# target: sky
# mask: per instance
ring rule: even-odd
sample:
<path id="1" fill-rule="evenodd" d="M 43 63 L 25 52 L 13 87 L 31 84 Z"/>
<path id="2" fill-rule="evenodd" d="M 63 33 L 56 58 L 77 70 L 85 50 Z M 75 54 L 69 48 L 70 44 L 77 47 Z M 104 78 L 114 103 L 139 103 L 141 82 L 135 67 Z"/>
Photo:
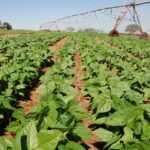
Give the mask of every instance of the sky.
<path id="1" fill-rule="evenodd" d="M 131 0 L 52 0 L 0 0 L 0 21 L 4 22 L 6 21 L 11 23 L 14 29 L 29 29 L 38 30 L 41 24 L 60 18 L 80 12 L 82 12 L 93 9 L 101 8 L 118 4 L 127 3 L 133 1 Z M 105 15 L 102 13 L 97 13 L 94 18 L 94 14 L 91 14 L 91 16 L 86 16 L 75 20 L 71 20 L 73 25 L 78 25 L 75 27 L 79 28 L 86 27 L 92 27 L 100 29 L 106 31 L 110 30 L 113 26 L 115 22 L 115 20 L 110 17 Z M 138 12 L 140 13 L 140 16 L 144 30 L 148 31 L 150 28 L 150 21 L 149 17 L 150 11 L 150 4 L 138 8 Z M 132 22 L 123 21 L 126 22 L 121 25 L 120 30 L 124 30 L 125 26 Z M 121 10 L 116 10 L 112 13 L 114 13 L 118 16 Z M 62 22 L 58 25 L 58 27 L 66 23 Z M 70 22 L 69 25 L 71 25 Z"/>

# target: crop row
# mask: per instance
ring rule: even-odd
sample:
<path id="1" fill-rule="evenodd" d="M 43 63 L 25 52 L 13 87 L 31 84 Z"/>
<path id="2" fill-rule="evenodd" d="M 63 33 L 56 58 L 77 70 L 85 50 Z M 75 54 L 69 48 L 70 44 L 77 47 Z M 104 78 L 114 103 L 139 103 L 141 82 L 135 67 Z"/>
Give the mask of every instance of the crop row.
<path id="1" fill-rule="evenodd" d="M 149 126 L 149 104 L 144 104 L 142 100 L 150 98 L 149 92 L 150 86 L 149 69 L 145 68 L 143 69 L 133 68 L 138 66 L 138 62 L 133 62 L 134 59 L 128 59 L 128 61 L 122 60 L 122 56 L 118 52 L 117 55 L 114 55 L 116 50 L 109 47 L 101 44 L 97 44 L 93 41 L 88 38 L 83 38 L 83 36 L 81 40 L 79 37 L 79 47 L 82 59 L 84 64 L 83 66 L 87 73 L 85 90 L 87 91 L 86 95 L 90 95 L 90 99 L 93 99 L 91 106 L 91 109 L 96 113 L 91 117 L 91 121 L 95 124 L 96 134 L 106 142 L 105 148 L 106 147 L 109 149 L 132 149 L 141 147 L 146 150 L 148 149 L 150 136 L 148 133 L 150 129 Z M 118 66 L 119 62 L 122 65 Z"/>
<path id="2" fill-rule="evenodd" d="M 99 37 L 105 40 L 105 41 L 110 43 L 122 49 L 127 51 L 128 52 L 129 52 L 135 56 L 137 57 L 144 58 L 149 58 L 150 56 L 150 42 L 146 41 L 139 40 L 135 38 L 126 36 L 127 37 L 120 36 L 122 37 L 112 38 L 105 35 L 100 35 Z"/>
<path id="3" fill-rule="evenodd" d="M 25 42 L 25 38 L 23 44 L 18 42 L 17 46 L 14 44 L 8 48 L 4 56 L 1 57 L 0 78 L 0 108 L 1 110 L 0 115 L 2 119 L 1 121 L 7 119 L 7 108 L 8 110 L 12 110 L 14 109 L 14 105 L 19 98 L 26 96 L 29 90 L 38 79 L 41 73 L 40 72 L 40 68 L 45 65 L 49 65 L 52 63 L 50 59 L 52 54 L 51 50 L 49 46 L 61 39 L 64 35 L 63 34 L 57 35 L 58 34 L 55 34 L 51 35 L 45 35 L 43 38 L 43 35 L 39 35 L 36 39 L 36 37 L 30 37 L 31 41 L 27 43 Z M 17 41 L 16 40 L 20 41 L 20 37 L 16 39 L 10 39 L 11 41 L 13 40 Z"/>

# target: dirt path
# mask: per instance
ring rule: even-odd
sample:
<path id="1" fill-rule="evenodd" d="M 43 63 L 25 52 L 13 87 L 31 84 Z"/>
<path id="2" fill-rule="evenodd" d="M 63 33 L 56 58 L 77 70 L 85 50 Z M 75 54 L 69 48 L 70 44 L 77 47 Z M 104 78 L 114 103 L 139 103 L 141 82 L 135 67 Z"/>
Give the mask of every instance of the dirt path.
<path id="1" fill-rule="evenodd" d="M 33 35 L 31 34 L 1 34 L 0 37 L 13 37 L 11 38 L 16 37 L 22 37 L 20 36 L 24 37 L 27 37 Z"/>
<path id="2" fill-rule="evenodd" d="M 120 47 L 116 46 L 111 43 L 105 41 L 105 40 L 98 38 L 96 38 L 96 40 L 97 42 L 102 43 L 107 46 L 114 49 L 118 49 L 123 51 L 127 51 L 125 50 Z M 128 57 L 133 58 L 138 60 L 142 60 L 143 58 L 144 57 L 136 56 L 135 55 L 135 54 L 127 52 Z"/>
<path id="3" fill-rule="evenodd" d="M 64 42 L 65 44 L 68 39 L 68 37 L 66 37 L 61 40 L 57 42 L 57 43 L 50 47 L 53 51 L 55 54 L 64 44 Z M 58 56 L 54 54 L 52 58 L 52 59 L 54 62 L 58 60 L 60 58 Z"/>
<path id="4" fill-rule="evenodd" d="M 81 54 L 77 51 L 76 50 L 74 57 L 74 66 L 73 70 L 74 74 L 74 84 L 73 82 L 74 87 L 76 90 L 78 94 L 76 98 L 76 100 L 80 106 L 86 110 L 89 114 L 90 116 L 93 112 L 90 109 L 91 99 L 90 101 L 89 97 L 84 96 L 84 92 L 83 88 L 84 88 L 85 81 L 81 80 L 81 76 L 82 78 L 85 74 L 85 71 L 82 69 L 81 64 L 82 66 L 82 61 L 80 55 Z M 91 123 L 90 124 L 89 118 L 86 118 L 83 120 L 83 124 L 91 134 L 90 136 L 90 140 L 83 140 L 81 141 L 89 147 L 89 150 L 97 150 L 99 149 L 95 147 L 95 144 L 101 142 L 101 141 L 97 136 L 92 134 L 92 128 L 90 127 Z"/>
<path id="5" fill-rule="evenodd" d="M 147 99 L 143 100 L 143 103 L 148 104 L 150 104 L 150 99 Z"/>
<path id="6" fill-rule="evenodd" d="M 64 46 L 64 45 L 68 39 L 70 37 L 67 36 L 65 37 L 54 44 L 55 45 L 50 46 L 51 49 L 52 47 L 53 52 L 57 52 L 60 48 Z"/>
<path id="7" fill-rule="evenodd" d="M 35 91 L 41 86 L 41 83 L 37 83 L 37 84 L 30 92 L 30 99 L 26 101 L 23 100 L 19 101 L 19 106 L 21 106 L 24 110 L 25 115 L 27 115 L 31 112 L 30 111 L 32 108 L 33 107 L 38 105 L 38 102 L 36 101 L 41 95 Z M 53 52 L 57 52 L 60 48 L 64 46 L 68 39 L 68 37 L 66 37 L 62 39 L 54 44 L 55 45 L 50 46 L 50 48 L 51 48 Z M 46 74 L 49 68 L 50 67 L 44 67 L 39 71 L 41 71 L 45 74 Z M 54 62 L 58 60 L 58 59 L 57 55 L 54 55 L 52 59 Z"/>

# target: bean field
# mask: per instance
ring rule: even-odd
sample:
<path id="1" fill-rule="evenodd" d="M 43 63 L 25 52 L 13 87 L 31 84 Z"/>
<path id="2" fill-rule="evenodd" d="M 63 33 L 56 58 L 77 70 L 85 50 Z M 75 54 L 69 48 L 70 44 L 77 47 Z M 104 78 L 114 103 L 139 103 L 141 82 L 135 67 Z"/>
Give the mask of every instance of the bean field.
<path id="1" fill-rule="evenodd" d="M 150 150 L 150 42 L 127 36 L 123 36 L 112 38 L 105 34 L 87 33 L 48 32 L 44 31 L 26 31 L 8 32 L 0 31 L 0 150 Z"/>

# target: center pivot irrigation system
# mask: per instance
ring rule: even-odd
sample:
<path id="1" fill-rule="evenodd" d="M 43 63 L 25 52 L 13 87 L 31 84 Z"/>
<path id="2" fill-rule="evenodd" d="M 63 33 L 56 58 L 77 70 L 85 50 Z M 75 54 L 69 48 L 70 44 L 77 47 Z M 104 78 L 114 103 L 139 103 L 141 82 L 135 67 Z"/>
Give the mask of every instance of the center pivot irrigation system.
<path id="1" fill-rule="evenodd" d="M 49 22 L 42 25 L 40 27 L 41 31 L 44 27 L 44 26 L 48 25 L 48 28 L 46 29 L 50 29 L 52 25 L 56 24 L 55 25 L 55 26 L 58 30 L 57 23 L 60 23 L 62 21 L 76 17 L 81 16 L 85 17 L 86 14 L 90 14 L 94 13 L 95 16 L 97 12 L 110 10 L 110 15 L 112 15 L 113 9 L 115 9 L 122 8 L 121 12 L 119 16 L 115 17 L 116 21 L 116 22 L 112 30 L 110 31 L 109 36 L 115 37 L 119 36 L 118 28 L 120 24 L 121 24 L 123 20 L 127 20 L 134 21 L 139 27 L 140 35 L 139 33 L 139 38 L 144 40 L 148 40 L 148 35 L 147 33 L 143 31 L 140 20 L 136 7 L 143 5 L 150 4 L 150 0 L 148 1 L 141 2 L 137 3 L 139 2 L 134 2 L 127 4 L 123 5 L 119 5 L 110 7 L 101 8 L 89 11 L 88 11 L 81 13 L 76 14 L 65 17 Z M 130 15 L 132 19 L 128 19 L 124 18 L 129 14 Z"/>

